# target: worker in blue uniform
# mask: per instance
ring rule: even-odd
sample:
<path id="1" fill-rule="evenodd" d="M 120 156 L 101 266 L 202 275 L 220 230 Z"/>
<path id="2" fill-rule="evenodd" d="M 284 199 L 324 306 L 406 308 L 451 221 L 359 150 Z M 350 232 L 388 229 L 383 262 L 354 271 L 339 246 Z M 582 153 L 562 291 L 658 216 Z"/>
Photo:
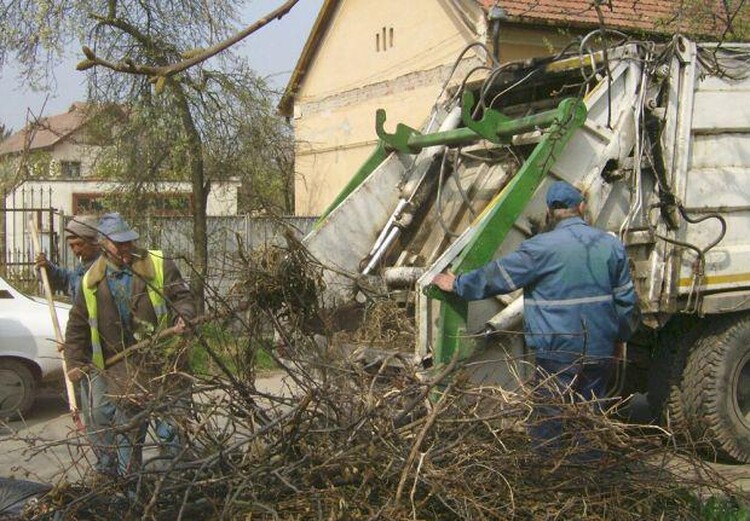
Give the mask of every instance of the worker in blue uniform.
<path id="1" fill-rule="evenodd" d="M 65 227 L 66 240 L 77 261 L 76 266 L 72 269 L 57 265 L 48 260 L 44 252 L 38 252 L 35 261 L 35 268 L 40 269 L 46 269 L 50 284 L 53 290 L 63 292 L 70 296 L 73 303 L 80 287 L 80 283 L 86 271 L 100 255 L 100 248 L 97 242 L 98 227 L 98 218 L 92 215 L 80 215 L 72 218 Z"/>
<path id="2" fill-rule="evenodd" d="M 585 203 L 581 192 L 567 182 L 557 181 L 550 186 L 546 196 L 548 216 L 555 228 L 524 241 L 516 251 L 475 270 L 458 275 L 446 271 L 438 275 L 431 281 L 443 291 L 452 292 L 466 300 L 478 300 L 524 288 L 525 342 L 535 353 L 537 381 L 552 375 L 559 389 L 578 398 L 595 401 L 604 398 L 616 361 L 624 351 L 625 342 L 632 332 L 637 300 L 624 247 L 620 240 L 611 234 L 588 225 L 584 219 Z M 529 429 L 535 446 L 555 447 L 563 429 L 561 420 L 539 421 Z M 544 416 L 551 418 L 557 416 L 555 409 L 538 410 Z"/>

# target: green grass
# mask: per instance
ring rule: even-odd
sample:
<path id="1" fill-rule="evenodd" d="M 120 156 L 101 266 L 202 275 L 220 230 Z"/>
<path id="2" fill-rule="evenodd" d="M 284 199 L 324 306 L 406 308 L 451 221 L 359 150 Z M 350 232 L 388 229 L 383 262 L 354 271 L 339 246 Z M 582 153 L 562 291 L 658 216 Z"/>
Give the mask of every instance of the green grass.
<path id="1" fill-rule="evenodd" d="M 737 500 L 733 498 L 712 496 L 700 505 L 700 519 L 704 521 L 750 521 L 750 511 L 747 506 L 740 505 Z"/>
<path id="2" fill-rule="evenodd" d="M 191 372 L 195 374 L 211 375 L 220 373 L 219 366 L 209 353 L 210 348 L 226 368 L 235 375 L 241 373 L 244 368 L 260 371 L 275 369 L 276 366 L 269 352 L 273 345 L 273 338 L 262 338 L 249 340 L 241 335 L 209 325 L 202 328 L 201 335 L 202 342 L 198 340 L 191 346 L 188 359 Z M 248 359 L 251 355 L 253 359 Z"/>

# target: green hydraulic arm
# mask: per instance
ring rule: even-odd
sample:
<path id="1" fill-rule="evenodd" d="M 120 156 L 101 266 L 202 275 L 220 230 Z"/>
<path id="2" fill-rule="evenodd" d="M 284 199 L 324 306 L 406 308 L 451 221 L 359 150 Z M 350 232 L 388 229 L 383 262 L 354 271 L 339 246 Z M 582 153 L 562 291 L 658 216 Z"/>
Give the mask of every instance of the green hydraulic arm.
<path id="1" fill-rule="evenodd" d="M 388 156 L 389 152 L 386 149 L 383 141 L 379 141 L 374 150 L 362 166 L 337 196 L 332 203 L 328 206 L 315 223 L 314 227 L 317 228 L 324 222 L 326 217 L 380 165 Z"/>
<path id="2" fill-rule="evenodd" d="M 513 178 L 476 219 L 472 225 L 472 238 L 452 264 L 452 272 L 459 274 L 478 268 L 490 261 L 563 149 L 576 129 L 583 125 L 588 115 L 585 106 L 581 100 L 567 99 L 560 103 L 544 136 Z M 459 359 L 471 355 L 474 343 L 466 337 L 468 303 L 452 294 L 444 293 L 432 285 L 425 290 L 428 296 L 442 300 L 440 311 L 439 333 L 434 348 L 435 365 L 448 364 L 458 349 Z M 487 110 L 480 122 L 467 121 L 467 112 L 464 113 L 464 123 L 471 129 L 486 138 L 493 138 L 493 129 L 500 125 L 507 126 L 510 122 L 496 111 Z M 532 117 L 535 126 L 541 126 L 548 116 L 546 112 Z M 515 119 L 517 126 L 525 126 Z"/>
<path id="3" fill-rule="evenodd" d="M 488 108 L 480 121 L 475 121 L 471 115 L 471 110 L 474 105 L 474 98 L 471 92 L 467 91 L 462 98 L 462 117 L 465 127 L 428 134 L 423 134 L 416 130 L 403 124 L 398 124 L 395 133 L 389 134 L 383 129 L 386 118 L 385 110 L 379 109 L 376 113 L 376 131 L 378 136 L 388 150 L 393 150 L 405 153 L 415 154 L 427 147 L 439 145 L 457 146 L 476 142 L 483 138 L 499 144 L 505 144 L 510 142 L 510 138 L 514 135 L 550 126 L 559 115 L 557 110 L 546 111 L 535 115 L 516 119 L 511 119 L 499 112 Z"/>
<path id="4" fill-rule="evenodd" d="M 483 138 L 499 144 L 509 143 L 513 135 L 551 126 L 558 116 L 558 110 L 553 110 L 513 120 L 495 110 L 487 109 L 480 121 L 475 121 L 470 114 L 474 104 L 474 96 L 467 90 L 462 99 L 462 118 L 466 127 L 428 134 L 424 134 L 404 124 L 398 124 L 395 133 L 391 134 L 385 131 L 386 112 L 379 108 L 376 113 L 376 132 L 380 140 L 370 156 L 328 207 L 324 211 L 315 224 L 316 229 L 324 223 L 327 216 L 340 204 L 394 151 L 410 154 L 418 154 L 423 148 L 439 145 L 454 146 L 473 143 Z"/>

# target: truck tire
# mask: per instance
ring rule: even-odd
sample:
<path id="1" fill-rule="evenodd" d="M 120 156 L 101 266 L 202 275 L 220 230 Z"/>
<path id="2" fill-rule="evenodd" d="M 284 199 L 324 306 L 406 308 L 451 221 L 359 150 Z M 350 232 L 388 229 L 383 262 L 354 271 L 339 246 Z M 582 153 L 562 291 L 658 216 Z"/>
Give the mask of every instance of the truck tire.
<path id="1" fill-rule="evenodd" d="M 34 403 L 36 391 L 36 380 L 28 366 L 21 361 L 10 359 L 0 359 L 0 418 L 7 419 L 17 419 L 27 413 Z"/>
<path id="2" fill-rule="evenodd" d="M 661 423 L 673 434 L 677 440 L 681 442 L 690 438 L 689 424 L 686 418 L 685 411 L 684 401 L 682 392 L 684 384 L 684 374 L 688 357 L 696 340 L 694 336 L 684 342 L 674 355 L 670 372 L 670 377 L 666 399 L 662 411 Z"/>
<path id="3" fill-rule="evenodd" d="M 666 428 L 680 440 L 687 435 L 687 427 L 682 400 L 683 375 L 688 355 L 705 327 L 706 322 L 699 320 L 692 316 L 677 316 L 663 329 L 658 338 L 659 344 L 656 348 L 649 371 L 648 388 L 648 400 L 653 418 Z"/>
<path id="4" fill-rule="evenodd" d="M 750 313 L 738 313 L 722 317 L 705 330 L 693 347 L 687 359 L 681 392 L 682 404 L 692 439 L 707 456 L 714 460 L 745 463 L 750 462 Z"/>

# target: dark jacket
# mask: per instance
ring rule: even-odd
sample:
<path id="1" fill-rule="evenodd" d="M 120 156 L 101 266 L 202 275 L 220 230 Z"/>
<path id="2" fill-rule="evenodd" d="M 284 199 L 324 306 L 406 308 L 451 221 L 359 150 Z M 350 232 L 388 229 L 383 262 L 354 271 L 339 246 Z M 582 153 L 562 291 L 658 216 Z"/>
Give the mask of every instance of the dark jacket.
<path id="1" fill-rule="evenodd" d="M 102 348 L 105 360 L 137 341 L 130 335 L 125 335 L 118 310 L 109 288 L 106 276 L 107 259 L 103 255 L 89 269 L 88 286 L 96 288 L 98 322 Z M 131 322 L 128 326 L 129 331 L 144 331 L 153 334 L 157 323 L 157 317 L 147 291 L 147 282 L 155 277 L 153 262 L 145 250 L 140 250 L 141 257 L 131 265 L 133 274 L 130 300 Z M 82 289 L 77 295 L 67 323 L 64 354 L 69 368 L 90 367 L 92 354 L 89 315 Z M 188 320 L 194 318 L 196 313 L 194 299 L 187 285 L 173 261 L 164 258 L 164 282 L 163 291 L 169 311 L 167 327 L 174 325 L 180 316 Z M 147 355 L 156 361 L 164 362 L 164 358 L 158 353 L 150 352 L 142 355 L 137 353 L 128 356 L 122 361 L 107 368 L 106 373 L 111 383 L 110 390 L 114 395 L 123 392 L 125 384 L 155 376 L 153 371 L 142 371 Z M 134 389 L 127 392 L 138 392 Z"/>
<path id="2" fill-rule="evenodd" d="M 621 242 L 611 234 L 592 227 L 578 216 L 562 220 L 553 230 L 524 241 L 516 251 L 481 268 L 458 276 L 454 288 L 457 294 L 466 300 L 478 300 L 494 295 L 508 293 L 520 288 L 524 288 L 524 317 L 527 334 L 526 343 L 535 350 L 538 357 L 569 363 L 583 355 L 594 358 L 612 357 L 615 342 L 627 340 L 633 330 L 632 319 L 637 301 L 625 251 Z"/>

